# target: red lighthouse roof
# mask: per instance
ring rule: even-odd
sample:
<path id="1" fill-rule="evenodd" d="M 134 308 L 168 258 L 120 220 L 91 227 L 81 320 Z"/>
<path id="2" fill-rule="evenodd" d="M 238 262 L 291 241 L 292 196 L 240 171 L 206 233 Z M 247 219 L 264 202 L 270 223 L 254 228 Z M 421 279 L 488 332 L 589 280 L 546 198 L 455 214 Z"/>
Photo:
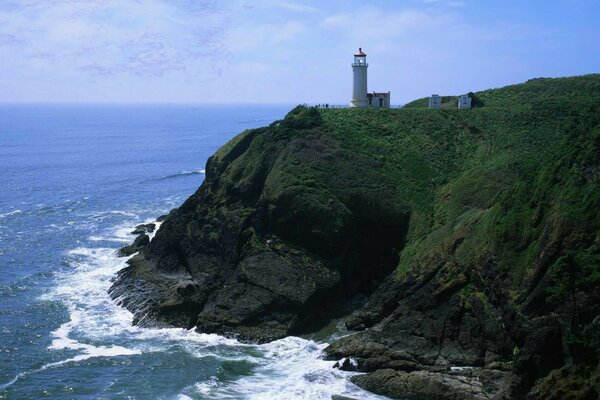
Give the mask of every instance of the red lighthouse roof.
<path id="1" fill-rule="evenodd" d="M 362 48 L 359 48 L 359 52 L 353 55 L 355 56 L 362 57 L 366 57 L 366 54 L 362 52 Z"/>

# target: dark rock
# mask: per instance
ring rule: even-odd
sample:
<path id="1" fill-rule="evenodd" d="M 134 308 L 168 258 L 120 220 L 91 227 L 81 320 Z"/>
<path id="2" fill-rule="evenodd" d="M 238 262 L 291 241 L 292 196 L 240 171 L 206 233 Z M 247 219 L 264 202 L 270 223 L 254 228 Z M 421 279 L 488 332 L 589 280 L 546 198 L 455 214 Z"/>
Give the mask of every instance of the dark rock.
<path id="1" fill-rule="evenodd" d="M 435 273 L 427 274 L 420 280 L 407 279 L 403 285 L 386 283 L 382 287 L 393 287 L 396 292 L 397 301 L 393 310 L 386 315 L 376 327 L 342 339 L 329 346 L 325 351 L 332 358 L 352 357 L 356 359 L 361 371 L 372 371 L 382 368 L 392 368 L 405 371 L 410 371 L 440 367 L 445 368 L 454 365 L 486 366 L 492 363 L 512 360 L 512 353 L 515 345 L 510 336 L 502 327 L 500 310 L 488 303 L 485 313 L 480 310 L 481 305 L 476 297 L 471 299 L 468 308 L 461 297 L 463 284 L 460 279 L 447 283 L 444 278 L 454 266 L 444 263 L 441 267 L 435 268 Z M 373 305 L 373 299 L 364 307 L 368 311 Z M 364 320 L 365 310 L 358 316 Z M 387 294 L 378 290 L 372 297 L 380 293 Z"/>
<path id="2" fill-rule="evenodd" d="M 510 374 L 487 370 L 472 370 L 462 373 L 437 373 L 422 371 L 411 372 L 407 373 L 390 369 L 380 369 L 372 373 L 352 377 L 351 381 L 360 387 L 378 394 L 397 399 L 412 400 L 496 400 L 509 399 L 506 395 L 506 387 L 510 379 Z"/>
<path id="3" fill-rule="evenodd" d="M 143 224 L 137 225 L 133 231 L 132 230 L 131 234 L 138 235 L 142 234 L 151 233 L 155 231 L 156 225 L 155 223 L 150 223 L 146 224 Z"/>
<path id="4" fill-rule="evenodd" d="M 560 368 L 564 365 L 564 359 L 562 335 L 560 323 L 555 319 L 547 317 L 543 317 L 527 321 L 527 334 L 525 340 L 515 364 L 515 370 L 519 371 L 518 380 L 518 384 L 513 391 L 514 397 L 525 397 L 537 379 L 545 376 L 551 371 L 555 369 Z"/>
<path id="5" fill-rule="evenodd" d="M 528 393 L 527 400 L 562 400 L 566 399 L 573 400 L 597 400 L 600 396 L 600 367 L 595 367 L 580 366 L 578 367 L 570 366 L 555 370 L 542 379 L 538 381 L 532 390 Z"/>
<path id="6" fill-rule="evenodd" d="M 357 371 L 358 369 L 358 365 L 355 360 L 354 360 L 350 358 L 343 358 L 334 364 L 333 368 L 335 368 L 346 371 Z"/>
<path id="7" fill-rule="evenodd" d="M 265 341 L 303 332 L 335 311 L 339 305 L 358 293 L 370 294 L 397 264 L 397 249 L 401 247 L 407 227 L 408 213 L 394 199 L 395 187 L 378 169 L 382 164 L 342 149 L 319 122 L 321 115 L 313 110 L 298 109 L 285 124 L 245 132 L 218 151 L 207 163 L 205 180 L 199 190 L 180 207 L 170 212 L 151 242 L 141 249 L 136 244 L 121 253 L 130 254 L 140 249 L 140 253 L 129 261 L 131 272 L 118 275 L 111 291 L 135 316 L 138 323 L 159 325 L 196 326 L 199 331 L 235 336 L 242 340 Z M 286 136 L 293 125 L 294 138 Z M 146 297 L 147 292 L 152 292 L 152 300 Z"/>
<path id="8" fill-rule="evenodd" d="M 168 214 L 163 215 L 159 216 L 156 220 L 158 222 L 163 222 L 168 216 Z"/>
<path id="9" fill-rule="evenodd" d="M 144 248 L 150 241 L 149 237 L 144 233 L 142 233 L 136 238 L 132 244 L 124 247 L 120 249 L 118 253 L 120 257 L 126 257 L 138 252 Z"/>

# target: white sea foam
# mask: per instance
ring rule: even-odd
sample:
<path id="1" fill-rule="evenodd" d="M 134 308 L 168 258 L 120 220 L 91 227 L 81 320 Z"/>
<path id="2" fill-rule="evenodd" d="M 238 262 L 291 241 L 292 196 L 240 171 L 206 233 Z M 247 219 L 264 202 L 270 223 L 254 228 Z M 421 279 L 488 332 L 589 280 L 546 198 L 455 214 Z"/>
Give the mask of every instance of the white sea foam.
<path id="1" fill-rule="evenodd" d="M 45 299 L 62 301 L 69 310 L 69 320 L 52 332 L 53 341 L 48 348 L 53 351 L 70 351 L 67 358 L 18 375 L 0 389 L 11 385 L 23 376 L 50 368 L 54 368 L 96 357 L 134 357 L 151 352 L 164 352 L 175 346 L 196 358 L 210 357 L 214 359 L 249 363 L 252 367 L 252 374 L 228 380 L 219 380 L 216 376 L 182 389 L 178 398 L 183 400 L 200 396 L 205 398 L 284 399 L 329 399 L 335 394 L 364 399 L 383 399 L 378 396 L 363 391 L 348 380 L 353 373 L 332 369 L 334 362 L 322 360 L 323 350 L 327 344 L 295 337 L 289 337 L 262 345 L 243 344 L 234 339 L 177 328 L 159 329 L 140 328 L 132 325 L 132 314 L 111 300 L 108 291 L 116 272 L 125 266 L 126 259 L 117 257 L 113 248 L 100 248 L 80 247 L 70 251 L 67 256 L 72 269 L 57 276 L 57 285 L 52 292 L 44 296 Z M 116 240 L 125 236 L 131 238 L 129 231 L 133 228 L 122 226 L 110 236 Z"/>
<path id="2" fill-rule="evenodd" d="M 149 232 L 148 234 L 150 242 L 154 237 L 162 224 L 163 221 L 152 221 L 154 222 L 151 222 L 155 224 L 155 228 L 153 232 Z"/>
<path id="3" fill-rule="evenodd" d="M 157 178 L 154 180 L 164 180 L 178 178 L 195 175 L 204 175 L 205 173 L 205 169 L 199 169 L 195 170 L 184 170 L 178 173 L 168 175 Z"/>
<path id="4" fill-rule="evenodd" d="M 216 335 L 200 334 L 193 331 L 178 328 L 160 329 L 151 329 L 141 328 L 132 325 L 133 316 L 129 311 L 116 305 L 107 292 L 117 271 L 125 267 L 126 258 L 117 257 L 113 248 L 98 248 L 80 247 L 69 251 L 68 256 L 73 270 L 58 277 L 58 284 L 53 291 L 42 298 L 49 300 L 60 300 L 69 307 L 70 320 L 59 327 L 53 334 L 55 339 L 49 348 L 54 349 L 64 348 L 90 350 L 74 337 L 82 337 L 93 340 L 100 340 L 104 343 L 124 341 L 139 347 L 132 349 L 123 347 L 120 351 L 124 354 L 130 351 L 160 351 L 164 346 L 165 342 L 188 343 L 191 347 L 224 345 L 233 346 L 242 346 L 238 341 Z M 117 345 L 106 346 L 103 350 L 120 349 Z M 122 232 L 125 228 L 119 228 L 117 232 Z M 127 227 L 128 232 L 133 228 Z"/>
<path id="5" fill-rule="evenodd" d="M 133 231 L 134 227 L 128 224 L 118 227 L 116 230 L 112 232 L 112 235 L 93 235 L 88 238 L 90 241 L 97 242 L 102 242 L 100 241 L 108 242 L 131 243 L 135 237 L 131 232 Z M 147 224 L 151 223 L 155 224 L 155 228 L 153 232 L 146 233 L 151 241 L 156 234 L 156 233 L 162 224 L 162 221 L 158 221 L 151 219 L 149 219 L 135 225 L 143 224 Z"/>
<path id="6" fill-rule="evenodd" d="M 200 169 L 196 170 L 185 170 L 180 173 L 182 175 L 186 175 L 201 174 L 205 174 L 205 169 Z"/>
<path id="7" fill-rule="evenodd" d="M 472 368 L 476 368 L 472 366 L 451 366 L 450 369 L 451 371 L 456 372 L 464 371 L 474 369 Z"/>
<path id="8" fill-rule="evenodd" d="M 353 373 L 338 370 L 333 368 L 334 361 L 326 361 L 322 359 L 323 350 L 328 343 L 320 343 L 296 337 L 288 337 L 283 339 L 259 346 L 265 353 L 258 368 L 254 370 L 250 376 L 244 377 L 228 385 L 220 385 L 213 380 L 197 383 L 194 388 L 198 394 L 212 398 L 240 398 L 256 400 L 279 399 L 330 399 L 334 394 L 363 399 L 383 399 L 385 398 L 364 391 L 351 383 L 348 379 Z"/>
<path id="9" fill-rule="evenodd" d="M 109 357 L 140 354 L 141 352 L 135 350 L 131 350 L 116 346 L 107 347 L 103 346 L 97 347 L 76 342 L 69 339 L 64 340 L 60 339 L 56 339 L 62 344 L 58 347 L 53 347 L 54 344 L 48 348 L 60 349 L 67 348 L 72 349 L 83 350 L 84 353 L 61 361 L 45 364 L 39 368 L 29 371 L 25 371 L 18 374 L 11 380 L 4 384 L 0 384 L 0 390 L 4 389 L 12 385 L 21 379 L 31 374 L 43 371 L 49 368 L 56 367 L 73 362 L 80 362 L 95 357 Z M 61 345 L 66 342 L 73 342 L 64 347 Z"/>
<path id="10" fill-rule="evenodd" d="M 70 321 L 63 324 L 57 329 L 52 332 L 54 339 L 48 348 L 56 350 L 62 349 L 79 350 L 84 353 L 74 357 L 52 365 L 58 365 L 73 361 L 79 361 L 94 357 L 110 357 L 124 355 L 130 355 L 141 354 L 141 351 L 137 349 L 130 349 L 120 346 L 115 345 L 109 346 L 94 346 L 89 344 L 83 343 L 69 337 L 69 334 L 75 329 L 81 325 L 81 311 L 77 310 L 73 310 L 70 314 Z"/>
<path id="11" fill-rule="evenodd" d="M 88 238 L 90 241 L 97 242 L 103 241 L 106 242 L 112 242 L 127 243 L 131 242 L 131 238 L 127 238 L 103 236 L 93 235 Z"/>
<path id="12" fill-rule="evenodd" d="M 134 228 L 128 225 L 129 226 L 122 226 L 117 229 L 114 233 L 114 237 L 116 241 L 117 240 L 131 242 L 134 237 L 131 233 L 132 229 Z"/>
<path id="13" fill-rule="evenodd" d="M 0 219 L 2 219 L 12 215 L 14 215 L 22 213 L 22 210 L 19 209 L 8 212 L 0 214 Z"/>
<path id="14" fill-rule="evenodd" d="M 93 219 L 102 220 L 112 216 L 121 216 L 133 218 L 137 218 L 139 216 L 132 212 L 125 211 L 119 210 L 111 210 L 107 211 L 103 211 L 85 212 L 80 214 L 80 215 L 93 218 Z"/>

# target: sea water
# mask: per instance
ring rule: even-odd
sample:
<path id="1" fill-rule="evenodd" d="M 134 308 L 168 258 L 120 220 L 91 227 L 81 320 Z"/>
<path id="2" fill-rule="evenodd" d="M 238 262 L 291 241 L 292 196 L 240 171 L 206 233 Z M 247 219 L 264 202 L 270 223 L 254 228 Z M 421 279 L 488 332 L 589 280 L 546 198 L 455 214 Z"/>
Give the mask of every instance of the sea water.
<path id="1" fill-rule="evenodd" d="M 125 266 L 125 259 L 116 257 L 116 250 L 134 239 L 130 232 L 135 225 L 152 220 L 182 203 L 202 182 L 206 160 L 222 145 L 244 129 L 266 125 L 284 116 L 291 106 L 59 105 L 1 105 L 0 110 L 0 399 L 330 399 L 333 394 L 363 399 L 378 397 L 363 391 L 348 381 L 351 374 L 333 368 L 333 362 L 322 360 L 323 349 L 332 338 L 318 339 L 290 337 L 262 345 L 245 344 L 229 338 L 180 329 L 148 329 L 131 326 L 132 315 L 112 302 L 107 292 L 116 273 Z"/>

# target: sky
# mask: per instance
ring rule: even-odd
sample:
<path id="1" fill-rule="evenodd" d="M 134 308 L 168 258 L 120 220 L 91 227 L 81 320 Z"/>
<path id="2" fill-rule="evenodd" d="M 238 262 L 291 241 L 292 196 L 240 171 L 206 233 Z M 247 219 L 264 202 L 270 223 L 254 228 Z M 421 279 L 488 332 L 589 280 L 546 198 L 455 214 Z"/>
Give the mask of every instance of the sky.
<path id="1" fill-rule="evenodd" d="M 538 77 L 558 77 L 600 72 L 600 0 L 551 0 L 503 1 L 481 0 L 244 0 L 0 0 L 0 103 L 231 103 L 348 104 L 352 88 L 351 56 L 361 47 L 367 55 L 369 91 L 391 91 L 392 104 L 400 104 L 435 93 L 453 95 L 517 83 Z"/>

